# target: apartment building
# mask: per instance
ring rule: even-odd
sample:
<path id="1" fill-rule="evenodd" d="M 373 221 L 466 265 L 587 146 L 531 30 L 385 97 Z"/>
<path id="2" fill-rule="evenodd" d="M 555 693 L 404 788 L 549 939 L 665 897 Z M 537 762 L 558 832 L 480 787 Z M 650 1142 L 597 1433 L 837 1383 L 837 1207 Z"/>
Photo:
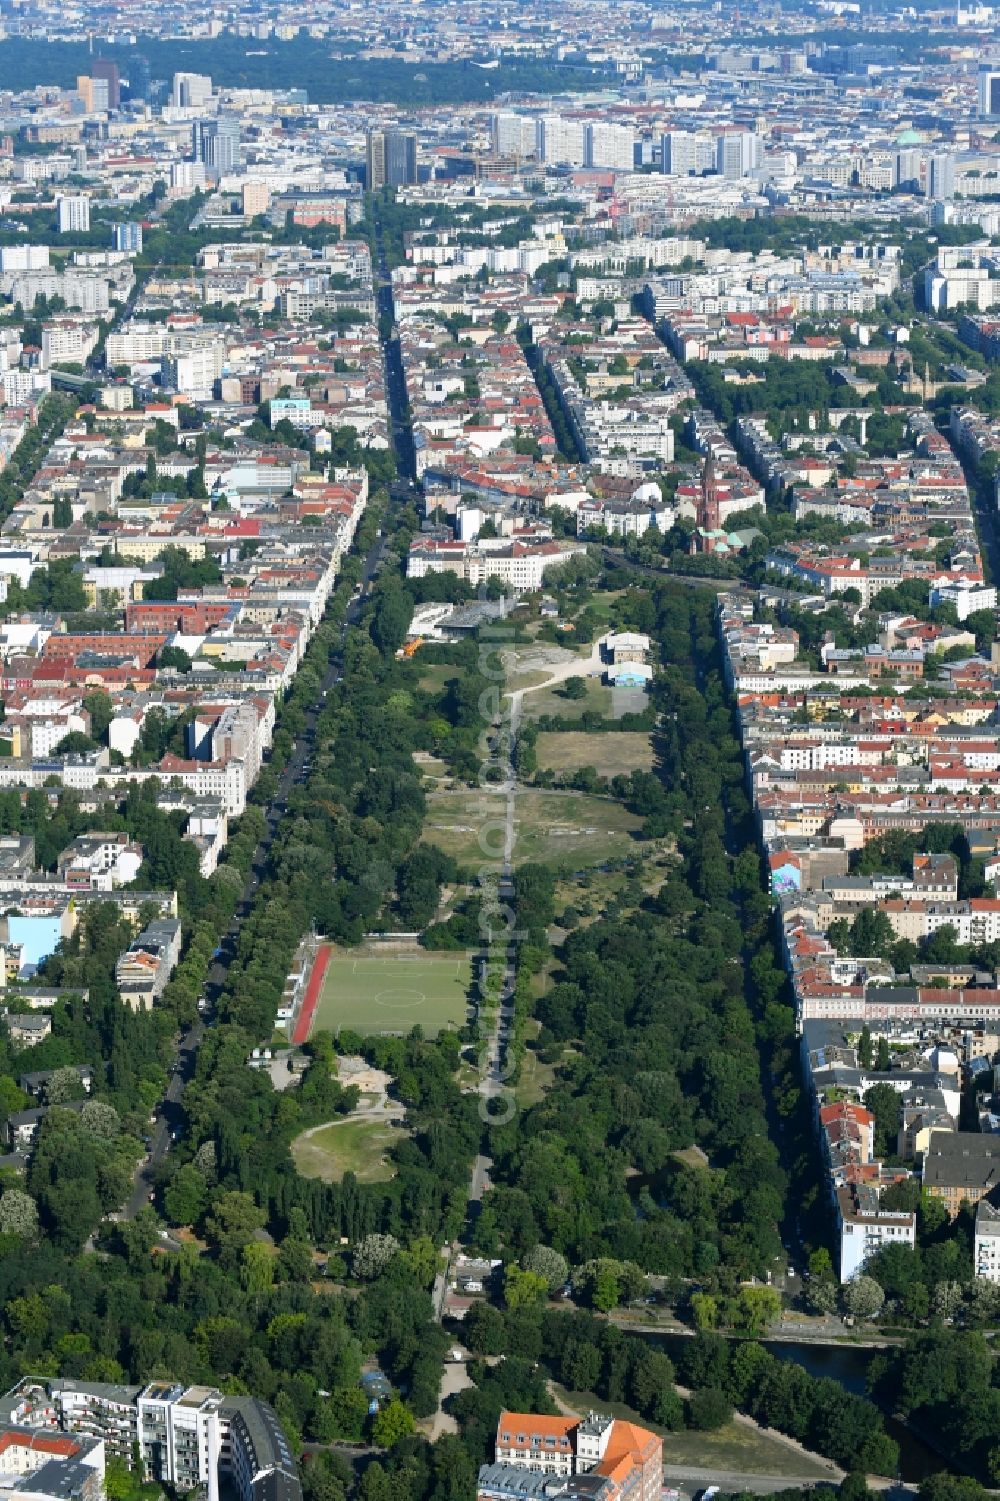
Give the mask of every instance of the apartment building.
<path id="1" fill-rule="evenodd" d="M 582 165 L 585 159 L 585 133 L 583 120 L 569 119 L 556 114 L 544 114 L 539 117 L 537 128 L 537 154 L 540 161 L 547 164 Z"/>
<path id="2" fill-rule="evenodd" d="M 0 1008 L 0 1012 L 12 1043 L 18 1048 L 34 1046 L 50 1035 L 52 1028 L 51 1016 L 44 1014 L 13 1012 Z"/>
<path id="3" fill-rule="evenodd" d="M 975 1276 L 996 1283 L 1000 1283 L 1000 1210 L 986 1197 L 977 1202 L 974 1235 L 974 1248 L 973 1263 Z"/>
<path id="4" fill-rule="evenodd" d="M 130 884 L 136 878 L 143 859 L 142 849 L 123 832 L 95 833 L 79 836 L 61 851 L 57 859 L 57 875 L 70 887 L 110 891 L 119 886 Z"/>
<path id="5" fill-rule="evenodd" d="M 216 176 L 239 171 L 242 164 L 239 120 L 232 116 L 219 116 L 218 118 L 197 120 L 192 123 L 192 153 L 195 161 L 204 162 L 210 173 Z"/>
<path id="6" fill-rule="evenodd" d="M 174 336 L 165 324 L 146 324 L 139 321 L 131 321 L 118 331 L 109 332 L 106 343 L 106 357 L 109 365 L 131 364 L 158 359 L 170 350 Z"/>
<path id="7" fill-rule="evenodd" d="M 212 80 L 210 76 L 197 74 L 192 72 L 178 72 L 173 75 L 171 97 L 174 108 L 191 109 L 202 108 L 210 102 L 212 94 Z"/>
<path id="8" fill-rule="evenodd" d="M 19 1497 L 32 1498 L 36 1501 L 104 1501 L 105 1460 L 104 1445 L 99 1441 L 84 1438 L 77 1440 L 55 1434 L 39 1435 L 30 1429 L 4 1424 L 0 1430 L 0 1499 L 14 1501 Z"/>
<path id="9" fill-rule="evenodd" d="M 502 156 L 528 157 L 534 155 L 536 148 L 536 123 L 534 117 L 521 115 L 508 111 L 500 111 L 490 116 L 491 147 L 494 154 Z"/>
<path id="10" fill-rule="evenodd" d="M 132 1466 L 137 1452 L 145 1479 L 160 1481 L 181 1493 L 204 1487 L 209 1501 L 217 1501 L 226 1488 L 240 1501 L 301 1501 L 301 1487 L 289 1447 L 273 1411 L 264 1403 L 249 1397 L 227 1397 L 216 1389 L 155 1380 L 144 1387 L 61 1379 L 43 1383 L 27 1377 L 0 1402 L 0 1409 L 25 1428 L 38 1455 L 45 1456 L 54 1442 L 68 1453 L 92 1444 L 101 1461 L 99 1489 L 56 1492 L 65 1501 L 101 1501 L 103 1493 L 103 1457 L 105 1449 Z"/>
<path id="11" fill-rule="evenodd" d="M 595 168 L 609 168 L 620 171 L 632 171 L 634 165 L 635 133 L 631 128 L 604 122 L 593 122 L 586 125 L 584 143 L 585 165 Z"/>
<path id="12" fill-rule="evenodd" d="M 636 496 L 626 500 L 596 498 L 582 501 L 576 512 L 577 536 L 583 536 L 591 529 L 622 537 L 641 537 L 652 527 L 665 534 L 673 524 L 677 514 L 675 508 L 663 500 L 657 486 L 653 485 L 656 494 L 645 495 L 647 487 L 642 486 Z"/>
<path id="13" fill-rule="evenodd" d="M 13 890 L 5 893 L 5 915 L 0 916 L 0 944 L 9 952 L 17 953 L 18 972 L 26 977 L 32 976 L 45 959 L 54 953 L 60 942 L 71 937 L 76 928 L 77 912 L 72 896 L 60 890 L 48 895 Z"/>
<path id="14" fill-rule="evenodd" d="M 113 229 L 114 249 L 127 254 L 141 254 L 143 246 L 143 227 L 141 223 L 133 221 L 124 221 L 114 225 Z"/>
<path id="15" fill-rule="evenodd" d="M 566 542 L 518 543 L 469 543 L 417 538 L 411 543 L 407 561 L 407 577 L 423 577 L 430 573 L 455 572 L 475 585 L 496 577 L 507 588 L 517 593 L 534 591 L 541 587 L 546 571 L 586 552 L 585 546 Z"/>
<path id="16" fill-rule="evenodd" d="M 68 195 L 57 198 L 57 226 L 59 234 L 86 232 L 90 230 L 90 198 L 85 195 Z"/>
<path id="17" fill-rule="evenodd" d="M 162 994 L 180 957 L 181 939 L 181 925 L 178 919 L 158 918 L 147 924 L 117 961 L 115 968 L 115 981 L 123 1001 L 134 1010 L 149 1009 Z"/>
<path id="18" fill-rule="evenodd" d="M 997 278 L 1000 256 L 987 240 L 964 246 L 939 246 L 935 261 L 925 269 L 923 288 L 927 306 L 935 311 L 947 311 L 963 304 L 971 304 L 980 311 L 992 308 L 1000 299 L 1000 282 Z"/>
<path id="19" fill-rule="evenodd" d="M 862 1272 L 869 1261 L 883 1246 L 896 1245 L 916 1246 L 916 1216 L 913 1212 L 890 1211 L 880 1208 L 878 1187 L 870 1183 L 858 1183 L 842 1186 L 835 1195 L 839 1232 L 839 1274 L 842 1282 L 850 1281 Z"/>
<path id="20" fill-rule="evenodd" d="M 898 936 L 919 944 L 949 924 L 973 950 L 1000 936 L 1000 905 L 993 897 L 958 898 L 959 862 L 949 854 L 916 853 L 909 872 L 851 873 L 851 854 L 894 828 L 914 833 L 946 817 L 964 823 L 971 844 L 988 850 L 998 811 L 993 787 L 1000 765 L 995 739 L 986 729 L 994 706 L 990 665 L 975 657 L 958 670 L 972 686 L 961 706 L 949 694 L 948 668 L 931 703 L 908 704 L 908 676 L 882 669 L 902 652 L 918 664 L 941 649 L 937 629 L 890 610 L 879 617 L 879 647 L 840 653 L 829 639 L 818 651 L 827 678 L 802 670 L 796 633 L 775 623 L 788 597 L 778 585 L 754 596 L 733 594 L 719 606 L 728 677 L 739 697 L 744 754 L 781 915 L 785 962 L 794 990 L 805 1074 L 810 1083 L 828 1188 L 836 1212 L 839 1276 L 848 1281 L 885 1245 L 914 1244 L 914 1216 L 885 1210 L 881 1195 L 902 1169 L 875 1156 L 872 1116 L 860 1102 L 873 1082 L 888 1082 L 900 1096 L 897 1150 L 954 1218 L 962 1202 L 979 1203 L 991 1191 L 1000 1162 L 995 1136 L 957 1131 L 960 1096 L 959 1058 L 975 1059 L 995 1030 L 1000 1011 L 1000 988 L 974 968 L 913 963 L 908 976 L 883 958 L 834 948 L 825 935 L 835 921 L 848 928 L 859 912 L 878 911 Z M 813 593 L 796 596 L 795 611 L 822 614 L 845 588 L 855 588 L 862 604 L 870 602 L 889 576 L 934 581 L 933 572 L 903 540 L 934 524 L 939 496 L 947 507 L 954 580 L 975 588 L 981 579 L 981 561 L 969 521 L 969 502 L 962 475 L 919 419 L 910 425 L 914 452 L 895 461 L 858 461 L 854 480 L 879 497 L 878 524 L 899 544 L 866 561 L 851 550 L 791 544 L 783 561 Z M 740 443 L 759 474 L 775 462 L 770 440 L 749 417 L 740 422 Z M 875 1074 L 859 1060 L 858 1037 L 863 1028 L 893 1041 L 889 1061 Z M 989 1276 L 991 1222 L 985 1209 L 976 1257 Z M 917 514 L 914 485 L 929 497 Z M 955 644 L 974 654 L 974 641 Z M 907 517 L 894 531 L 897 509 Z"/>
<path id="21" fill-rule="evenodd" d="M 0 274 L 9 274 L 15 272 L 38 271 L 48 269 L 50 262 L 50 251 L 49 246 L 23 245 L 0 248 Z"/>
<path id="22" fill-rule="evenodd" d="M 219 1468 L 222 1475 L 229 1478 L 239 1501 L 300 1501 L 301 1488 L 288 1442 L 274 1412 L 268 1405 L 253 1398 L 232 1396 L 224 1398 L 220 1407 L 219 1442 Z"/>
<path id="23" fill-rule="evenodd" d="M 746 131 L 726 131 L 717 138 L 715 167 L 719 175 L 728 181 L 739 180 L 760 166 L 762 157 L 761 140 L 755 133 Z"/>
<path id="24" fill-rule="evenodd" d="M 196 1386 L 184 1389 L 167 1382 L 153 1382 L 137 1398 L 136 1438 L 145 1471 L 183 1492 L 193 1489 L 217 1472 L 219 1453 L 218 1411 L 220 1395 L 211 1388 Z"/>
<path id="25" fill-rule="evenodd" d="M 98 330 L 96 324 L 71 320 L 60 320 L 47 323 L 42 329 L 42 361 L 46 367 L 61 363 L 84 363 L 98 341 Z"/>
<path id="26" fill-rule="evenodd" d="M 956 1217 L 963 1203 L 976 1205 L 995 1189 L 1000 1181 L 1000 1138 L 992 1134 L 933 1131 L 930 1136 L 922 1167 L 922 1186 L 930 1196 L 942 1201 L 951 1219 Z"/>
<path id="27" fill-rule="evenodd" d="M 366 178 L 368 189 L 373 192 L 380 192 L 385 186 L 397 187 L 416 183 L 418 179 L 417 160 L 417 137 L 413 133 L 396 130 L 372 130 L 367 133 L 366 144 Z"/>
<path id="28" fill-rule="evenodd" d="M 556 383 L 562 407 L 584 459 L 604 474 L 639 479 L 646 473 L 657 472 L 674 458 L 675 435 L 670 420 L 675 404 L 671 399 L 657 404 L 637 398 L 623 400 L 593 399 L 580 390 L 566 361 L 559 357 L 558 351 L 546 350 L 546 361 Z"/>
<path id="29" fill-rule="evenodd" d="M 225 762 L 232 758 L 239 758 L 244 764 L 248 782 L 252 785 L 260 771 L 264 751 L 270 743 L 274 720 L 274 700 L 263 700 L 257 703 L 251 701 L 215 707 L 208 705 L 201 709 L 189 729 L 189 744 L 195 757 L 209 761 Z"/>
<path id="30" fill-rule="evenodd" d="M 48 757 L 69 733 L 88 733 L 89 719 L 81 697 L 73 696 L 63 699 L 47 695 L 21 699 L 11 694 L 3 727 L 8 733 L 20 733 L 21 753 L 40 758 Z"/>
<path id="31" fill-rule="evenodd" d="M 12 299 L 30 307 L 38 296 L 61 297 L 68 307 L 91 313 L 104 313 L 110 308 L 110 284 L 107 275 L 69 269 L 63 272 L 45 271 L 19 273 L 10 278 L 3 276 L 2 282 Z"/>
<path id="32" fill-rule="evenodd" d="M 495 1442 L 495 1463 L 480 1468 L 477 1489 L 478 1501 L 512 1501 L 526 1494 L 541 1496 L 557 1495 L 571 1501 L 583 1496 L 609 1501 L 659 1501 L 663 1480 L 663 1440 L 638 1425 L 591 1411 L 583 1419 L 505 1412 L 500 1415 Z"/>
<path id="33" fill-rule="evenodd" d="M 674 176 L 693 176 L 714 170 L 716 165 L 716 144 L 709 132 L 672 131 L 663 134 L 660 139 L 661 147 L 661 164 L 663 173 Z M 684 257 L 677 257 L 678 261 Z"/>
<path id="34" fill-rule="evenodd" d="M 221 376 L 225 357 L 225 346 L 221 340 L 212 340 L 202 343 L 192 344 L 183 349 L 175 345 L 175 352 L 161 357 L 161 376 L 164 388 L 197 399 L 210 399 L 217 379 Z"/>
<path id="35" fill-rule="evenodd" d="M 114 1457 L 130 1463 L 137 1438 L 137 1420 L 136 1401 L 140 1387 L 116 1384 L 91 1382 L 83 1386 L 72 1380 L 53 1380 L 47 1387 L 51 1405 L 51 1420 L 65 1431 L 100 1440 Z M 22 1388 L 14 1389 L 24 1392 L 26 1401 L 30 1400 L 28 1394 L 35 1390 L 30 1383 L 22 1383 Z M 39 1388 L 40 1408 L 44 1399 Z"/>

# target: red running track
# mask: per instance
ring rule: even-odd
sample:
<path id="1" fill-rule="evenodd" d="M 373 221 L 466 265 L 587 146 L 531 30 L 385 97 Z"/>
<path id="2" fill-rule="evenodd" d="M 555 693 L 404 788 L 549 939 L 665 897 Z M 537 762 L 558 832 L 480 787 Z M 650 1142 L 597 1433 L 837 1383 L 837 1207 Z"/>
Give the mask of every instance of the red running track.
<path id="1" fill-rule="evenodd" d="M 295 1045 L 301 1045 L 307 1041 L 316 1007 L 321 993 L 330 957 L 330 947 L 324 944 L 318 951 L 306 989 L 304 1000 L 297 1020 L 292 1040 Z"/>

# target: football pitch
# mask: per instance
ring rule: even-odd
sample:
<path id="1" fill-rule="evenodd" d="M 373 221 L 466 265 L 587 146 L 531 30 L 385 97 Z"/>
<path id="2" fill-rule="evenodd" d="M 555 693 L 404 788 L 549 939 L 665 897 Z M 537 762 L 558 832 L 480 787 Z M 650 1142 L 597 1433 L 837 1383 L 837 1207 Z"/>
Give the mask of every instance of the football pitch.
<path id="1" fill-rule="evenodd" d="M 381 955 L 330 948 L 311 1030 L 327 1030 L 336 1034 L 344 1028 L 365 1035 L 388 1033 L 406 1034 L 418 1023 L 428 1037 L 442 1030 L 460 1028 L 466 1021 L 472 976 L 472 954 L 454 952 L 436 957 L 417 952 L 413 956 Z"/>

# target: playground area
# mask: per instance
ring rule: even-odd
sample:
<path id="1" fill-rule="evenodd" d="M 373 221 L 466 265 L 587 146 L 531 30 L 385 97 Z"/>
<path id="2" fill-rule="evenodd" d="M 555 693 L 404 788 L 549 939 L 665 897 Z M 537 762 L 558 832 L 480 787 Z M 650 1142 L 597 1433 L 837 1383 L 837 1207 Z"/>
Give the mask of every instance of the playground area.
<path id="1" fill-rule="evenodd" d="M 341 949 L 331 945 L 320 945 L 294 1032 L 294 1041 L 304 1043 L 314 1030 L 325 1030 L 336 1034 L 345 1029 L 361 1035 L 406 1034 L 418 1023 L 429 1037 L 445 1029 L 458 1029 L 466 1022 L 472 981 L 472 953 L 430 954 L 417 946 L 368 944 L 355 949 Z"/>

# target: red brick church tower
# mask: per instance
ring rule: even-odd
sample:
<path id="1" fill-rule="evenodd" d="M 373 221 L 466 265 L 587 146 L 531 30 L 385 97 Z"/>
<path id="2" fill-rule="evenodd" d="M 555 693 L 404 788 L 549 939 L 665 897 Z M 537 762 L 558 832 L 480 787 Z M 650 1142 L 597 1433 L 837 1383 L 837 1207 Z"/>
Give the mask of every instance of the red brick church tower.
<path id="1" fill-rule="evenodd" d="M 714 532 L 720 529 L 720 512 L 714 460 L 709 455 L 704 467 L 702 477 L 702 487 L 698 518 L 698 525 L 704 532 Z"/>

